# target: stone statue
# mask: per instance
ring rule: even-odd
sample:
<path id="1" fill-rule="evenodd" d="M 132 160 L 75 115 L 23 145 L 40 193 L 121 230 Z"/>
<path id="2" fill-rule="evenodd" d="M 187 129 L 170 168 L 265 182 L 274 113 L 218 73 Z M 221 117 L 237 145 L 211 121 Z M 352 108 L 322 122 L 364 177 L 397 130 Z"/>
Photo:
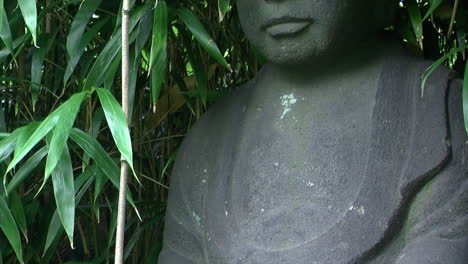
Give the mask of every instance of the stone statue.
<path id="1" fill-rule="evenodd" d="M 159 260 L 161 264 L 217 263 L 224 264 L 323 264 L 360 263 L 393 264 L 468 264 L 468 213 L 467 138 L 463 123 L 460 80 L 451 78 L 450 72 L 442 68 L 435 71 L 428 80 L 423 96 L 421 92 L 421 75 L 431 63 L 408 55 L 379 31 L 391 16 L 392 0 L 236 0 L 240 19 L 246 35 L 252 43 L 269 61 L 254 79 L 214 106 L 197 122 L 180 148 L 170 189 L 163 249 Z"/>

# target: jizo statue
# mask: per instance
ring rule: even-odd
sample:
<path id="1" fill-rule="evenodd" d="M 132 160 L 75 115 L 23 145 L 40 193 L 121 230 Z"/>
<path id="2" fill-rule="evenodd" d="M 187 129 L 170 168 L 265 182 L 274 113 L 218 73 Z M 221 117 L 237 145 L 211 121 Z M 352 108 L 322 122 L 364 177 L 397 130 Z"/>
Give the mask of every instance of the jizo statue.
<path id="1" fill-rule="evenodd" d="M 224 264 L 330 264 L 353 263 L 404 264 L 468 264 L 468 139 L 464 130 L 461 97 L 461 80 L 449 78 L 449 71 L 442 68 L 435 71 L 427 81 L 423 96 L 421 92 L 421 75 L 431 63 L 408 55 L 381 32 L 392 16 L 393 0 L 236 0 L 237 8 L 246 36 L 268 61 L 255 78 L 214 106 L 197 122 L 181 146 L 171 180 L 163 249 L 159 260 L 161 264 L 217 263 Z"/>

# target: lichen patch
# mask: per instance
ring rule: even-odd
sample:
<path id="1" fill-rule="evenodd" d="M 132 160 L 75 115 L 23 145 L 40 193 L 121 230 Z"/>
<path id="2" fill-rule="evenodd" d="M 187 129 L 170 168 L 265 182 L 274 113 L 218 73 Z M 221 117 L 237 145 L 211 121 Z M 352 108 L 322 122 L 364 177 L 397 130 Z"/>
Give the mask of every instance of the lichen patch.
<path id="1" fill-rule="evenodd" d="M 292 109 L 292 105 L 294 105 L 297 101 L 297 100 L 292 92 L 291 94 L 282 95 L 280 98 L 281 100 L 281 104 L 283 107 L 283 112 L 281 116 L 281 119 L 283 119 L 287 113 L 291 111 Z"/>

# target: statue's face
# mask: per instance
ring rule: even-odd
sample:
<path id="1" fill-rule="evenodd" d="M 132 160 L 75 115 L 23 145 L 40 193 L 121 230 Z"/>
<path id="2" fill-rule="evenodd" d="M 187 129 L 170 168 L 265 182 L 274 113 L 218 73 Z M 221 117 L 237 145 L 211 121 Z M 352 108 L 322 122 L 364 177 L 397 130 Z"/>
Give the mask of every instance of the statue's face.
<path id="1" fill-rule="evenodd" d="M 381 5 L 383 1 L 371 0 L 237 0 L 237 4 L 240 20 L 244 31 L 247 37 L 251 42 L 270 62 L 282 65 L 299 65 L 305 63 L 316 63 L 325 58 L 330 59 L 329 55 L 338 54 L 343 50 L 356 44 L 365 39 L 376 27 L 376 12 L 374 5 Z"/>

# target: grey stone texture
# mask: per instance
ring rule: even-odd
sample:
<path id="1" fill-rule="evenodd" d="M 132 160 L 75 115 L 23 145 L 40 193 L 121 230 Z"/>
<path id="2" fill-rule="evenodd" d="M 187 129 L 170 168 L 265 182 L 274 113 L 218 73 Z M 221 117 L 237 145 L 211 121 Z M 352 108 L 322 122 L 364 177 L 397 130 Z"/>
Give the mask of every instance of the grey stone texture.
<path id="1" fill-rule="evenodd" d="M 317 263 L 330 264 L 353 263 L 424 264 L 428 263 L 461 264 L 468 263 L 468 213 L 467 136 L 463 125 L 461 81 L 444 68 L 437 69 L 428 80 L 422 97 L 420 85 L 422 74 L 431 63 L 410 56 L 368 27 L 360 33 L 354 28 L 381 11 L 379 6 L 362 11 L 358 5 L 371 4 L 370 0 L 355 1 L 345 0 L 237 0 L 242 24 L 247 36 L 269 61 L 254 79 L 212 107 L 194 126 L 180 148 L 171 180 L 164 238 L 164 246 L 159 260 L 161 264 L 209 263 L 232 264 L 276 264 L 283 263 L 306 264 Z M 344 45 L 341 33 L 348 39 Z"/>

